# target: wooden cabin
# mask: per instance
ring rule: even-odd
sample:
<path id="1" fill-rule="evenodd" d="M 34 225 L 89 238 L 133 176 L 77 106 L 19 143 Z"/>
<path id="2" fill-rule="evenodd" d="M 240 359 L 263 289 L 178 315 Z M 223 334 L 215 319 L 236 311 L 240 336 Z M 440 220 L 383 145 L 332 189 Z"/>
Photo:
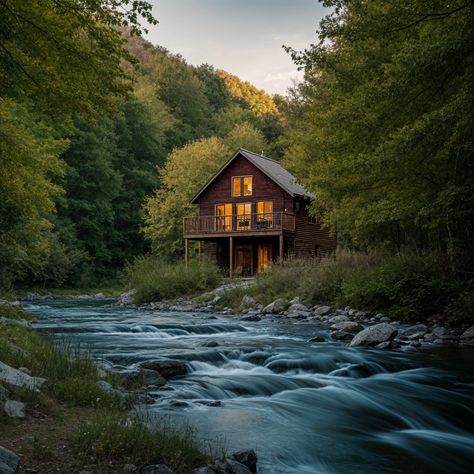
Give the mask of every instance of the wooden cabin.
<path id="1" fill-rule="evenodd" d="M 303 257 L 318 256 L 335 250 L 336 241 L 308 212 L 308 206 L 312 197 L 311 193 L 297 183 L 295 178 L 277 161 L 240 148 L 200 190 L 191 201 L 199 207 L 198 215 L 184 218 L 183 228 L 184 232 L 186 261 L 189 255 L 189 240 L 200 241 L 200 247 L 207 256 L 229 271 L 229 275 L 245 277 L 264 270 L 273 262 L 290 256 Z"/>

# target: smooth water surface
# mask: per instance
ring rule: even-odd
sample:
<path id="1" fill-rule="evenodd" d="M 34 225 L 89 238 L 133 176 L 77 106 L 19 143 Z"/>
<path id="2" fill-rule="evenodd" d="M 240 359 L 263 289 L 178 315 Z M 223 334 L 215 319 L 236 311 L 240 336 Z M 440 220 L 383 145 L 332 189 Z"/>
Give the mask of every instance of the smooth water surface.
<path id="1" fill-rule="evenodd" d="M 455 473 L 470 472 L 474 462 L 474 381 L 472 350 L 456 348 L 428 353 L 407 354 L 402 352 L 349 348 L 342 343 L 331 342 L 312 344 L 305 341 L 318 334 L 329 335 L 327 327 L 314 323 L 284 321 L 270 318 L 257 322 L 241 322 L 238 317 L 193 313 L 142 312 L 131 309 L 106 307 L 106 302 L 91 301 L 55 300 L 30 304 L 26 307 L 38 317 L 37 328 L 55 339 L 77 342 L 118 368 L 134 367 L 140 361 L 162 357 L 185 360 L 189 368 L 189 375 L 169 381 L 165 389 L 154 392 L 156 403 L 146 408 L 151 416 L 168 416 L 195 426 L 201 438 L 215 444 L 216 439 L 230 451 L 253 447 L 258 453 L 260 473 Z M 205 347 L 216 342 L 218 347 Z"/>

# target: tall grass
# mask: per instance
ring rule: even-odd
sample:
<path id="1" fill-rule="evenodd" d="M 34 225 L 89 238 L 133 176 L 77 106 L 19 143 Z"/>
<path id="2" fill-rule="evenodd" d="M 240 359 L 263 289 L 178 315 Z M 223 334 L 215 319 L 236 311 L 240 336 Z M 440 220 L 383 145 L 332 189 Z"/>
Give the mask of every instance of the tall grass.
<path id="1" fill-rule="evenodd" d="M 163 463 L 173 467 L 174 471 L 178 473 L 190 473 L 192 468 L 207 461 L 207 456 L 204 455 L 193 430 L 187 426 L 178 428 L 164 422 L 160 423 L 153 429 L 149 429 L 144 421 L 138 417 L 129 418 L 125 415 L 104 413 L 94 420 L 81 424 L 72 441 L 77 452 L 101 461 L 114 460 L 131 461 L 135 464 L 141 465 Z"/>
<path id="2" fill-rule="evenodd" d="M 158 257 L 146 256 L 137 258 L 125 271 L 125 279 L 127 287 L 136 289 L 134 298 L 136 303 L 140 303 L 191 295 L 211 289 L 218 285 L 224 276 L 221 271 L 215 264 L 204 258 L 200 261 L 196 260 L 191 261 L 187 269 L 184 262 L 171 263 L 164 261 Z"/>
<path id="3" fill-rule="evenodd" d="M 391 316 L 408 320 L 417 320 L 443 310 L 459 285 L 455 279 L 447 280 L 437 259 L 431 255 L 391 255 L 378 252 L 352 252 L 342 249 L 335 256 L 318 259 L 291 259 L 272 267 L 258 277 L 255 285 L 249 288 L 230 289 L 223 293 L 219 305 L 238 307 L 243 294 L 251 294 L 259 303 L 266 304 L 279 297 L 290 299 L 298 295 L 307 305 L 326 304 L 341 306 L 348 305 L 360 309 L 386 311 Z"/>

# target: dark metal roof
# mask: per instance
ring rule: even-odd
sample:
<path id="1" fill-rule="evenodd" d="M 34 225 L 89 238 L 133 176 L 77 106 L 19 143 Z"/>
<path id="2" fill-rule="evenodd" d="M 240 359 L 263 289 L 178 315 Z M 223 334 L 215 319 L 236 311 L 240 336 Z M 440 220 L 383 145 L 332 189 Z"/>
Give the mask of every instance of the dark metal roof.
<path id="1" fill-rule="evenodd" d="M 191 202 L 194 203 L 197 199 L 221 173 L 237 156 L 241 155 L 249 161 L 278 185 L 293 197 L 297 196 L 313 198 L 313 195 L 297 182 L 295 177 L 290 173 L 278 162 L 269 158 L 241 148 L 239 148 L 235 153 L 208 182 L 207 184 L 203 186 L 193 198 Z"/>

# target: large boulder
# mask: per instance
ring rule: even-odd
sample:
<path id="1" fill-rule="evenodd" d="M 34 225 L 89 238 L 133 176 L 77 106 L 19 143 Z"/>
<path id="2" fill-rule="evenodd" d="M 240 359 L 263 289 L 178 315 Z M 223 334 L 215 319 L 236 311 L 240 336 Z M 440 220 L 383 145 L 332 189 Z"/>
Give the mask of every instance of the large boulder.
<path id="1" fill-rule="evenodd" d="M 243 296 L 241 301 L 240 306 L 244 308 L 254 308 L 256 305 L 256 300 L 251 296 L 246 294 L 246 295 Z"/>
<path id="2" fill-rule="evenodd" d="M 16 454 L 9 450 L 1 446 L 0 447 L 0 474 L 14 474 L 18 472 L 20 462 L 19 458 Z"/>
<path id="3" fill-rule="evenodd" d="M 363 326 L 356 322 L 346 321 L 341 321 L 343 322 L 336 323 L 331 326 L 330 329 L 334 331 L 340 331 L 348 333 L 356 333 L 361 331 L 364 329 Z"/>
<path id="4" fill-rule="evenodd" d="M 171 378 L 177 376 L 183 375 L 187 373 L 187 368 L 186 364 L 182 361 L 178 360 L 164 359 L 157 359 L 153 360 L 148 360 L 140 363 L 139 368 L 153 370 L 158 372 L 165 378 Z"/>
<path id="5" fill-rule="evenodd" d="M 294 303 L 289 306 L 288 311 L 289 313 L 294 312 L 302 312 L 309 313 L 310 311 L 308 307 L 303 304 L 299 303 Z"/>
<path id="6" fill-rule="evenodd" d="M 31 323 L 28 321 L 21 319 L 13 319 L 4 317 L 0 317 L 0 323 L 5 325 L 21 327 L 30 327 Z"/>
<path id="7" fill-rule="evenodd" d="M 318 316 L 323 316 L 329 314 L 331 311 L 331 307 L 326 305 L 323 305 L 319 306 L 314 309 L 314 314 Z"/>
<path id="8" fill-rule="evenodd" d="M 23 387 L 32 390 L 38 390 L 44 383 L 46 379 L 38 377 L 32 377 L 26 373 L 20 370 L 18 370 L 4 363 L 0 362 L 0 380 L 17 387 Z"/>
<path id="9" fill-rule="evenodd" d="M 392 340 L 396 337 L 398 333 L 397 329 L 393 326 L 389 324 L 385 323 L 381 323 L 366 328 L 357 334 L 352 340 L 350 344 L 351 347 L 359 346 L 372 347 L 377 345 L 383 342 Z"/>
<path id="10" fill-rule="evenodd" d="M 154 386 L 162 386 L 166 384 L 166 380 L 160 373 L 155 370 L 143 368 L 137 368 L 139 369 L 128 370 L 121 373 L 121 375 L 127 385 Z"/>
<path id="11" fill-rule="evenodd" d="M 25 418 L 25 404 L 19 401 L 11 400 L 7 400 L 4 404 L 4 410 L 7 415 L 12 418 Z"/>
<path id="12" fill-rule="evenodd" d="M 474 345 L 474 326 L 469 327 L 466 331 L 465 330 L 461 336 L 461 342 L 464 344 L 470 345 Z"/>
<path id="13" fill-rule="evenodd" d="M 424 334 L 427 330 L 427 326 L 423 324 L 418 324 L 411 326 L 404 330 L 400 333 L 400 338 L 408 338 L 418 333 L 422 333 Z"/>
<path id="14" fill-rule="evenodd" d="M 348 315 L 344 314 L 340 314 L 342 315 L 337 315 L 330 318 L 329 321 L 331 323 L 336 323 L 348 321 L 349 319 Z"/>
<path id="15" fill-rule="evenodd" d="M 284 311 L 288 308 L 288 303 L 284 298 L 279 298 L 274 301 L 261 310 L 266 314 L 278 314 Z"/>

